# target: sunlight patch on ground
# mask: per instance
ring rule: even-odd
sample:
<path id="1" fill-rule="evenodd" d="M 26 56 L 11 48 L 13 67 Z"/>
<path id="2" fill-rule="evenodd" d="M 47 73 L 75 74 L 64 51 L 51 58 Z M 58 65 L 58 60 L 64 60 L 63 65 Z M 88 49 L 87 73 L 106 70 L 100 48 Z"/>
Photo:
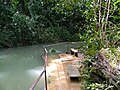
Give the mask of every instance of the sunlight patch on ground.
<path id="1" fill-rule="evenodd" d="M 56 66 L 57 65 L 53 64 L 51 65 L 46 68 L 48 74 L 49 73 L 53 71 L 56 70 Z"/>
<path id="2" fill-rule="evenodd" d="M 55 59 L 53 60 L 51 61 L 53 62 L 60 62 L 64 59 Z"/>

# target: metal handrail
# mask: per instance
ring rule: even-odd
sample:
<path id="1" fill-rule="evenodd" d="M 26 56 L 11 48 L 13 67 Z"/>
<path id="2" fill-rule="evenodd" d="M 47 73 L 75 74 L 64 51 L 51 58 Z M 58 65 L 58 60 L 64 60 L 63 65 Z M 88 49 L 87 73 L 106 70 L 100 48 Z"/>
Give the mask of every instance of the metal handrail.
<path id="1" fill-rule="evenodd" d="M 48 57 L 47 59 L 47 51 L 45 47 L 44 49 L 45 53 L 43 54 L 45 54 L 43 60 L 44 58 L 45 63 L 44 64 L 44 69 L 38 78 L 31 86 L 29 89 L 30 90 L 34 90 L 36 86 L 40 80 L 43 74 L 46 76 L 45 77 L 45 86 L 46 90 L 47 90 L 47 79 L 46 68 L 48 59 L 47 61 Z M 44 74 L 44 73 L 45 73 L 46 74 Z"/>
<path id="2" fill-rule="evenodd" d="M 34 90 L 34 89 L 41 78 L 43 74 L 45 71 L 43 70 L 39 77 L 34 83 L 34 85 L 33 83 L 29 90 Z"/>

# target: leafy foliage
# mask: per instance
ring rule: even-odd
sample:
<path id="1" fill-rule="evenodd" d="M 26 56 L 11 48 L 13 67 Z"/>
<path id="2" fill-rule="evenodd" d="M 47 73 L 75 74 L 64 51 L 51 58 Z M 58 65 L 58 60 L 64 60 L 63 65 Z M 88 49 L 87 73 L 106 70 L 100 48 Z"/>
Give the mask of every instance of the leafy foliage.
<path id="1" fill-rule="evenodd" d="M 81 0 L 20 0 L 22 1 L 16 0 L 9 0 L 7 1 L 0 1 L 0 16 L 1 20 L 0 21 L 1 33 L 0 46 L 7 47 L 5 46 L 10 47 L 17 46 L 34 44 L 43 43 L 50 43 L 62 41 L 84 41 L 86 46 L 82 47 L 88 49 L 87 55 L 88 54 L 92 52 L 96 53 L 97 50 L 107 46 L 110 47 L 110 46 L 115 47 L 119 45 L 120 45 L 119 40 L 120 42 L 120 35 L 119 28 L 120 24 L 119 23 L 120 19 L 119 14 L 120 14 L 119 5 L 119 0 L 112 0 L 110 6 L 110 8 L 107 8 L 107 2 L 99 0 L 100 1 L 94 0 L 87 0 L 89 1 Z M 109 9 L 109 16 L 106 23 L 104 16 L 108 9 Z M 102 25 L 105 26 L 106 29 L 102 28 Z M 101 18 L 99 17 L 101 14 Z M 104 19 L 103 21 L 102 23 L 102 19 Z"/>
<path id="2" fill-rule="evenodd" d="M 83 76 L 82 74 L 83 80 L 84 90 L 119 90 L 120 86 L 120 82 L 119 84 L 120 79 L 119 76 L 120 76 L 119 65 L 120 59 L 119 55 L 120 55 L 119 49 L 101 49 L 99 53 L 96 56 L 96 58 L 87 58 L 87 61 L 86 59 L 84 63 Z"/>

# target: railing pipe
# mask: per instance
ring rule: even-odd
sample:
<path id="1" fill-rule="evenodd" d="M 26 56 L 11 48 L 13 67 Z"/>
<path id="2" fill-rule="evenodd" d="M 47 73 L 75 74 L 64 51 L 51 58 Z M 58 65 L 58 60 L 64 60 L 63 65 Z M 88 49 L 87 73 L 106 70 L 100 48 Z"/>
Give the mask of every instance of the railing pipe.
<path id="1" fill-rule="evenodd" d="M 35 87 L 41 78 L 43 74 L 45 71 L 42 71 L 42 72 L 39 77 L 30 88 L 29 90 L 34 90 Z"/>
<path id="2" fill-rule="evenodd" d="M 44 69 L 36 81 L 33 83 L 29 89 L 30 90 L 34 90 L 36 86 L 41 78 L 44 72 L 45 74 L 44 73 L 45 77 L 45 90 L 47 90 L 47 77 L 46 68 L 48 61 L 48 56 L 47 58 L 48 53 L 45 47 L 44 50 L 44 58 L 45 64 L 44 65 Z"/>
<path id="3" fill-rule="evenodd" d="M 44 48 L 44 50 L 45 56 L 44 54 L 45 58 L 45 60 L 44 58 L 45 62 L 44 68 L 45 74 L 45 86 L 46 90 L 47 90 L 47 78 L 46 67 L 48 63 L 48 52 L 46 48 Z"/>

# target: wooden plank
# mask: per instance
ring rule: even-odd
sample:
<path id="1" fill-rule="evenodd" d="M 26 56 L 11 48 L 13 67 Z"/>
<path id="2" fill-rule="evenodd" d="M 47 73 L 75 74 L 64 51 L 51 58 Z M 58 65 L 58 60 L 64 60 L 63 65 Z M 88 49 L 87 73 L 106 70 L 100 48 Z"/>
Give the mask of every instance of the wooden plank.
<path id="1" fill-rule="evenodd" d="M 80 75 L 79 71 L 77 67 L 73 65 L 67 65 L 67 71 L 70 78 L 74 77 L 78 77 L 76 78 L 80 77 Z"/>

